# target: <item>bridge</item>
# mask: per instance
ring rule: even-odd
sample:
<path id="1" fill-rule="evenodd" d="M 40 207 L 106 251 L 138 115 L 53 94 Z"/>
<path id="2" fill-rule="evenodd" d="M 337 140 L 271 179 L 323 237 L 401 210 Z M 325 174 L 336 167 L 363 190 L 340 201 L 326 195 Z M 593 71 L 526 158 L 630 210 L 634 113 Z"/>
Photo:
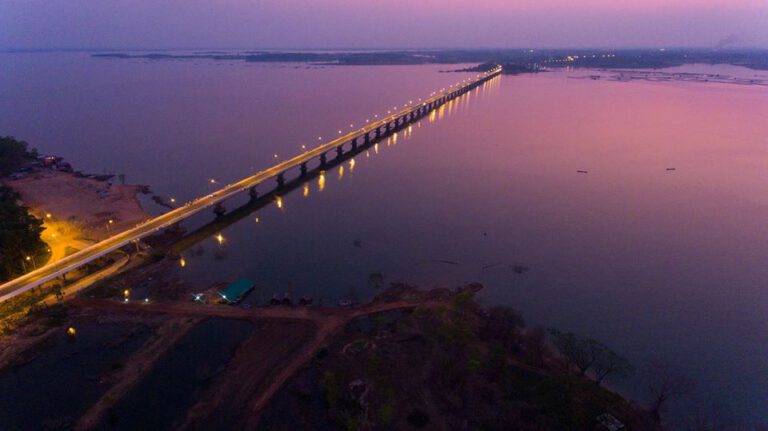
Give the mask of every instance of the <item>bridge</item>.
<path id="1" fill-rule="evenodd" d="M 356 150 L 395 132 L 427 115 L 433 110 L 481 85 L 487 81 L 501 74 L 503 68 L 499 66 L 436 94 L 419 104 L 408 104 L 405 108 L 386 117 L 337 138 L 224 187 L 212 193 L 189 202 L 181 206 L 61 259 L 0 285 L 0 303 L 56 278 L 123 247 L 178 223 L 203 210 L 213 207 L 217 214 L 224 211 L 221 205 L 225 200 L 243 192 L 248 192 L 253 199 L 257 197 L 256 186 L 274 178 L 279 189 L 285 185 L 287 172 L 292 169 L 299 168 L 300 176 L 307 176 L 309 162 L 319 158 L 320 167 L 324 167 L 328 162 L 328 155 L 335 153 L 335 157 L 342 157 L 345 152 L 345 146 L 352 150 Z"/>

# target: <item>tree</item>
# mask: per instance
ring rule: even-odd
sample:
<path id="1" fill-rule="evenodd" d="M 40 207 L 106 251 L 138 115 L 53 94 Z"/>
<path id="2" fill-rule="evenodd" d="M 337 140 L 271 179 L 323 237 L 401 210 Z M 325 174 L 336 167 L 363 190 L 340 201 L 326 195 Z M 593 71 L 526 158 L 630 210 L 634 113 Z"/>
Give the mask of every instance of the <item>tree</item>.
<path id="1" fill-rule="evenodd" d="M 528 363 L 539 368 L 543 368 L 545 364 L 545 358 L 547 353 L 546 332 L 544 328 L 538 326 L 526 331 L 523 343 L 525 350 Z"/>
<path id="2" fill-rule="evenodd" d="M 46 246 L 40 237 L 43 230 L 42 222 L 31 215 L 26 207 L 19 205 L 19 194 L 6 186 L 0 186 L 0 280 L 6 280 L 24 271 L 25 263 L 27 256 L 33 257 L 41 253 Z"/>
<path id="3" fill-rule="evenodd" d="M 34 149 L 28 150 L 28 142 L 16 140 L 13 136 L 0 136 L 0 176 L 6 176 L 11 174 L 18 169 L 27 161 L 37 157 L 37 150 Z"/>
<path id="4" fill-rule="evenodd" d="M 606 378 L 611 375 L 618 377 L 625 377 L 630 375 L 633 369 L 628 360 L 610 349 L 600 342 L 591 338 L 582 338 L 570 332 L 562 332 L 552 328 L 549 333 L 553 336 L 555 346 L 570 362 L 578 368 L 580 375 L 584 376 L 590 371 L 594 374 L 595 380 L 598 385 Z"/>
<path id="5" fill-rule="evenodd" d="M 607 350 L 606 346 L 596 340 L 589 338 L 582 339 L 573 333 L 569 332 L 562 332 L 556 329 L 551 329 L 549 332 L 554 338 L 553 342 L 560 352 L 574 365 L 578 368 L 580 375 L 585 375 L 593 366 L 603 352 Z"/>
<path id="6" fill-rule="evenodd" d="M 648 390 L 652 398 L 651 409 L 651 413 L 658 424 L 661 424 L 661 414 L 671 398 L 678 397 L 688 392 L 693 387 L 693 381 L 688 377 L 677 370 L 668 364 L 659 362 L 652 362 L 648 370 L 649 377 Z"/>
<path id="7" fill-rule="evenodd" d="M 606 348 L 598 358 L 593 365 L 593 371 L 595 375 L 596 384 L 600 385 L 603 380 L 610 375 L 623 378 L 630 376 L 633 372 L 633 368 L 627 359 L 621 356 L 610 349 Z"/>
<path id="8" fill-rule="evenodd" d="M 489 307 L 487 320 L 496 325 L 514 329 L 515 328 L 525 328 L 525 322 L 521 315 L 517 311 L 510 307 L 500 306 Z"/>

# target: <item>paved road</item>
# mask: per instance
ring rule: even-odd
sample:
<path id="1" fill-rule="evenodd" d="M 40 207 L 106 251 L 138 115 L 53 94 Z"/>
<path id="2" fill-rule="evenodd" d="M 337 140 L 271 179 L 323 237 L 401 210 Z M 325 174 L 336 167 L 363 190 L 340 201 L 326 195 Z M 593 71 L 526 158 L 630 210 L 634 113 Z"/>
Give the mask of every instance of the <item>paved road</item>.
<path id="1" fill-rule="evenodd" d="M 0 302 L 7 300 L 133 242 L 156 233 L 160 230 L 179 222 L 201 211 L 211 207 L 301 164 L 306 163 L 365 133 L 371 132 L 397 119 L 441 98 L 494 77 L 501 73 L 501 67 L 492 71 L 484 73 L 458 86 L 454 86 L 418 104 L 410 104 L 400 111 L 335 139 L 234 183 L 206 196 L 198 198 L 179 207 L 73 254 L 8 282 L 0 286 Z"/>

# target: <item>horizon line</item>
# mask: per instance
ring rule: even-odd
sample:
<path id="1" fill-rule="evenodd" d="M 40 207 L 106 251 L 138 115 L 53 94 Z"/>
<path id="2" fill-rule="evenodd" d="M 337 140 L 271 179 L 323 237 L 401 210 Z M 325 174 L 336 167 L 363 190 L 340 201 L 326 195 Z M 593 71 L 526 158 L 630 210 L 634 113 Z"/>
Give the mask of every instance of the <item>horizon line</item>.
<path id="1" fill-rule="evenodd" d="M 538 50 L 546 51 L 567 50 L 657 50 L 661 49 L 668 50 L 715 50 L 719 51 L 746 50 L 768 50 L 768 47 L 754 46 L 733 46 L 717 48 L 712 46 L 677 46 L 673 45 L 663 46 L 657 46 L 573 46 L 538 46 L 482 47 L 385 47 L 361 47 L 357 48 L 347 47 L 212 47 L 0 47 L 0 52 L 53 52 L 58 51 L 81 52 L 104 51 L 181 51 L 198 50 L 213 51 L 217 50 L 264 51 L 339 51 L 343 52 L 370 51 L 469 51 Z"/>

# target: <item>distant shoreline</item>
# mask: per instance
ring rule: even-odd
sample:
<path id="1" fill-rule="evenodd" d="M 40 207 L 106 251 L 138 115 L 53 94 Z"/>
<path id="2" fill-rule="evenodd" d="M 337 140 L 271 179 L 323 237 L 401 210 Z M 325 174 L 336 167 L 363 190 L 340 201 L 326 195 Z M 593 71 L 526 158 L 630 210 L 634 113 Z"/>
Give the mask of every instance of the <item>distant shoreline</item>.
<path id="1" fill-rule="evenodd" d="M 255 50 L 225 51 L 159 51 L 136 54 L 120 51 L 93 53 L 91 57 L 106 59 L 191 60 L 238 61 L 264 63 L 287 62 L 314 64 L 320 66 L 460 64 L 474 63 L 479 64 L 503 64 L 518 68 L 537 69 L 541 67 L 559 68 L 563 67 L 615 69 L 619 68 L 658 69 L 693 63 L 718 64 L 728 64 L 758 70 L 768 70 L 768 49 L 719 50 L 691 49 L 664 50 L 660 49 L 620 49 L 614 50 L 596 49 L 590 50 L 578 49 L 518 50 L 416 50 L 333 52 L 289 51 L 259 51 Z"/>

